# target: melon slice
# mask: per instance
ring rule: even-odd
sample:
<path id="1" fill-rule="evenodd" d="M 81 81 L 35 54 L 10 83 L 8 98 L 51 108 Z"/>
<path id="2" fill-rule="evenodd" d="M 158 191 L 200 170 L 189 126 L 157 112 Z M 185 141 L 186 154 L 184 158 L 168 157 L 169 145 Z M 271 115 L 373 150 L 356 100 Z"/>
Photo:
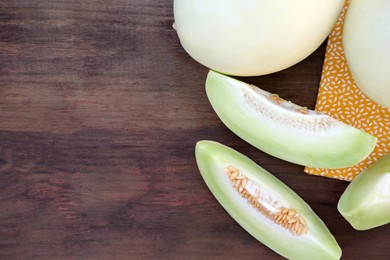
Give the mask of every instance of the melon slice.
<path id="1" fill-rule="evenodd" d="M 324 223 L 298 195 L 279 180 L 247 157 L 230 148 L 218 143 L 210 141 L 199 141 L 196 146 L 196 160 L 202 177 L 211 191 L 218 201 L 233 218 L 248 232 L 259 241 L 279 254 L 289 259 L 334 259 L 339 259 L 341 255 L 341 250 L 336 241 Z"/>
<path id="2" fill-rule="evenodd" d="M 341 168 L 351 166 L 359 162 L 368 156 L 374 148 L 377 138 L 324 114 L 304 108 L 282 99 L 277 95 L 265 91 L 253 86 L 210 70 L 207 78 L 206 85 L 207 95 L 215 111 L 225 125 L 238 136 L 259 149 L 278 158 L 297 164 L 321 168 Z"/>
<path id="3" fill-rule="evenodd" d="M 365 230 L 380 226 L 385 224 L 390 223 L 390 153 L 377 161 L 356 177 L 347 188 L 341 197 L 338 204 L 338 210 L 349 223 L 357 230 Z"/>

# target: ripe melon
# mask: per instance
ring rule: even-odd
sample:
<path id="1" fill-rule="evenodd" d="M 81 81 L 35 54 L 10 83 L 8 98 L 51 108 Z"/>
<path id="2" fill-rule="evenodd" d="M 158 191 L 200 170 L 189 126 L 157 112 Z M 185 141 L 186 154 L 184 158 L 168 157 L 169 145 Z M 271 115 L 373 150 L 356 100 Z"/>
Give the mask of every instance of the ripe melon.
<path id="1" fill-rule="evenodd" d="M 212 106 L 219 117 L 228 128 L 244 140 L 263 151 L 274 156 L 297 164 L 321 168 L 341 168 L 351 166 L 366 158 L 373 150 L 377 141 L 376 137 L 341 122 L 327 115 L 301 107 L 288 101 L 284 100 L 277 95 L 267 92 L 256 87 L 219 73 L 210 71 L 206 81 L 206 92 Z"/>
<path id="2" fill-rule="evenodd" d="M 196 158 L 199 169 L 205 182 L 218 201 L 225 209 L 245 230 L 262 243 L 281 255 L 289 259 L 339 259 L 341 255 L 341 250 L 336 241 L 324 223 L 300 197 L 283 183 L 261 167 L 245 156 L 221 144 L 210 141 L 199 141 L 196 146 Z"/>
<path id="3" fill-rule="evenodd" d="M 386 0 L 353 0 L 348 8 L 345 19 L 343 30 L 343 43 L 346 59 L 354 79 L 361 91 L 374 101 L 383 106 L 390 108 L 390 7 L 390 1 Z"/>
<path id="4" fill-rule="evenodd" d="M 358 230 L 365 230 L 380 226 L 385 224 L 390 223 L 390 154 L 387 154 L 370 166 L 353 180 L 347 188 L 341 197 L 338 204 L 338 210 L 353 227 Z"/>
<path id="5" fill-rule="evenodd" d="M 335 24 L 345 1 L 337 0 L 247 0 L 242 1 L 234 0 L 174 0 L 174 11 L 175 27 L 183 47 L 195 60 L 212 69 L 227 74 L 241 76 L 251 76 L 267 74 L 282 70 L 299 62 L 315 51 L 326 38 Z"/>

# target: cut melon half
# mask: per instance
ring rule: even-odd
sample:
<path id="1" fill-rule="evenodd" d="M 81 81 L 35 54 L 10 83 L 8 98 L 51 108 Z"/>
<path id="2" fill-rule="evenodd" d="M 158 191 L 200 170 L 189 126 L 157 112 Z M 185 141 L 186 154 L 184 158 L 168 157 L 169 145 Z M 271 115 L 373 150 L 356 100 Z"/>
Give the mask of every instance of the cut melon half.
<path id="1" fill-rule="evenodd" d="M 250 144 L 271 155 L 290 162 L 306 166 L 331 169 L 348 167 L 356 164 L 365 158 L 371 153 L 375 146 L 377 138 L 369 134 L 341 122 L 327 115 L 299 106 L 254 86 L 210 70 L 206 82 L 206 92 L 213 108 L 224 124 L 232 131 Z"/>
<path id="2" fill-rule="evenodd" d="M 218 143 L 210 141 L 199 141 L 196 146 L 196 159 L 201 175 L 209 188 L 218 201 L 232 217 L 248 232 L 259 241 L 279 254 L 289 259 L 339 259 L 341 255 L 341 250 L 337 242 L 324 223 L 298 195 L 270 173 L 245 156 L 230 148 Z"/>
<path id="3" fill-rule="evenodd" d="M 341 197 L 338 204 L 338 210 L 353 227 L 358 230 L 365 230 L 380 226 L 385 224 L 390 223 L 390 154 L 387 154 L 370 166 L 356 177 L 347 188 Z"/>

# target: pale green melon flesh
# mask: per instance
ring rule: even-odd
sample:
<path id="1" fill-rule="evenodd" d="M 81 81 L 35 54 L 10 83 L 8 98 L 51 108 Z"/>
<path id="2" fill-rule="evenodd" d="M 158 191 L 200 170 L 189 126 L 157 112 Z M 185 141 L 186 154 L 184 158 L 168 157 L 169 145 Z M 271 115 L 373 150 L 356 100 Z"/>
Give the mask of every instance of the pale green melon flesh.
<path id="1" fill-rule="evenodd" d="M 233 218 L 248 232 L 259 241 L 284 257 L 291 259 L 312 259 L 314 255 L 316 259 L 339 259 L 341 256 L 341 250 L 336 241 L 323 222 L 299 196 L 274 176 L 245 156 L 230 148 L 218 143 L 210 141 L 199 141 L 196 146 L 196 158 L 198 166 L 204 180 L 211 191 L 218 201 Z M 292 233 L 287 229 L 278 224 L 270 218 L 268 218 L 249 203 L 233 186 L 231 181 L 225 171 L 228 166 L 233 166 L 240 170 L 241 173 L 246 176 L 251 183 L 246 186 L 256 186 L 260 191 L 262 197 L 269 202 L 268 206 L 277 205 L 276 207 L 292 208 L 307 222 L 307 233 L 299 235 Z"/>
<path id="2" fill-rule="evenodd" d="M 338 204 L 338 210 L 353 227 L 358 230 L 366 230 L 389 223 L 390 223 L 390 155 L 389 153 L 370 166 L 356 177 L 347 188 L 341 197 Z"/>
<path id="3" fill-rule="evenodd" d="M 297 164 L 321 168 L 340 168 L 352 166 L 367 157 L 374 149 L 377 139 L 373 136 L 336 120 L 326 115 L 313 111 L 304 109 L 290 102 L 280 99 L 275 101 L 275 96 L 258 88 L 210 70 L 207 78 L 206 85 L 207 95 L 215 111 L 225 125 L 241 138 L 261 150 L 274 156 Z"/>

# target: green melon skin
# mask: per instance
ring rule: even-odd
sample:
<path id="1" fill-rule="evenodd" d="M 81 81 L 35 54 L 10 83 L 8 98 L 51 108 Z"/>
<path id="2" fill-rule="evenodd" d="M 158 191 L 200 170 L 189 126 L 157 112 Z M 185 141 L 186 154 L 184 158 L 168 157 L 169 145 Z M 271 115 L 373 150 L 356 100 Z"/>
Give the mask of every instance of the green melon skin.
<path id="1" fill-rule="evenodd" d="M 338 204 L 338 210 L 349 223 L 357 230 L 365 230 L 369 229 L 390 223 L 390 154 L 388 154 L 383 157 L 371 165 L 354 179 L 347 188 L 341 197 Z"/>
<path id="2" fill-rule="evenodd" d="M 206 82 L 206 90 L 210 103 L 221 120 L 230 130 L 250 144 L 267 153 L 278 158 L 294 163 L 312 167 L 332 169 L 348 167 L 356 164 L 364 159 L 371 153 L 375 146 L 377 138 L 373 136 L 330 117 L 312 110 L 306 110 L 308 114 L 303 114 L 297 111 L 302 108 L 288 101 L 279 104 L 267 96 L 271 94 L 256 87 L 219 73 L 210 70 Z"/>
<path id="3" fill-rule="evenodd" d="M 293 191 L 270 173 L 242 154 L 222 144 L 211 141 L 199 141 L 196 145 L 196 160 L 201 174 L 208 187 L 218 201 L 238 224 L 239 224 L 256 239 L 279 254 L 289 259 L 297 259 L 301 260 L 308 259 L 339 259 L 341 256 L 341 250 L 337 242 L 324 223 L 302 199 Z M 261 189 L 262 195 L 271 197 L 273 201 L 277 201 L 285 207 L 296 209 L 297 212 L 306 220 L 308 231 L 305 235 L 294 235 L 284 228 L 265 216 L 251 205 L 232 185 L 224 169 L 231 165 L 236 167 Z"/>

